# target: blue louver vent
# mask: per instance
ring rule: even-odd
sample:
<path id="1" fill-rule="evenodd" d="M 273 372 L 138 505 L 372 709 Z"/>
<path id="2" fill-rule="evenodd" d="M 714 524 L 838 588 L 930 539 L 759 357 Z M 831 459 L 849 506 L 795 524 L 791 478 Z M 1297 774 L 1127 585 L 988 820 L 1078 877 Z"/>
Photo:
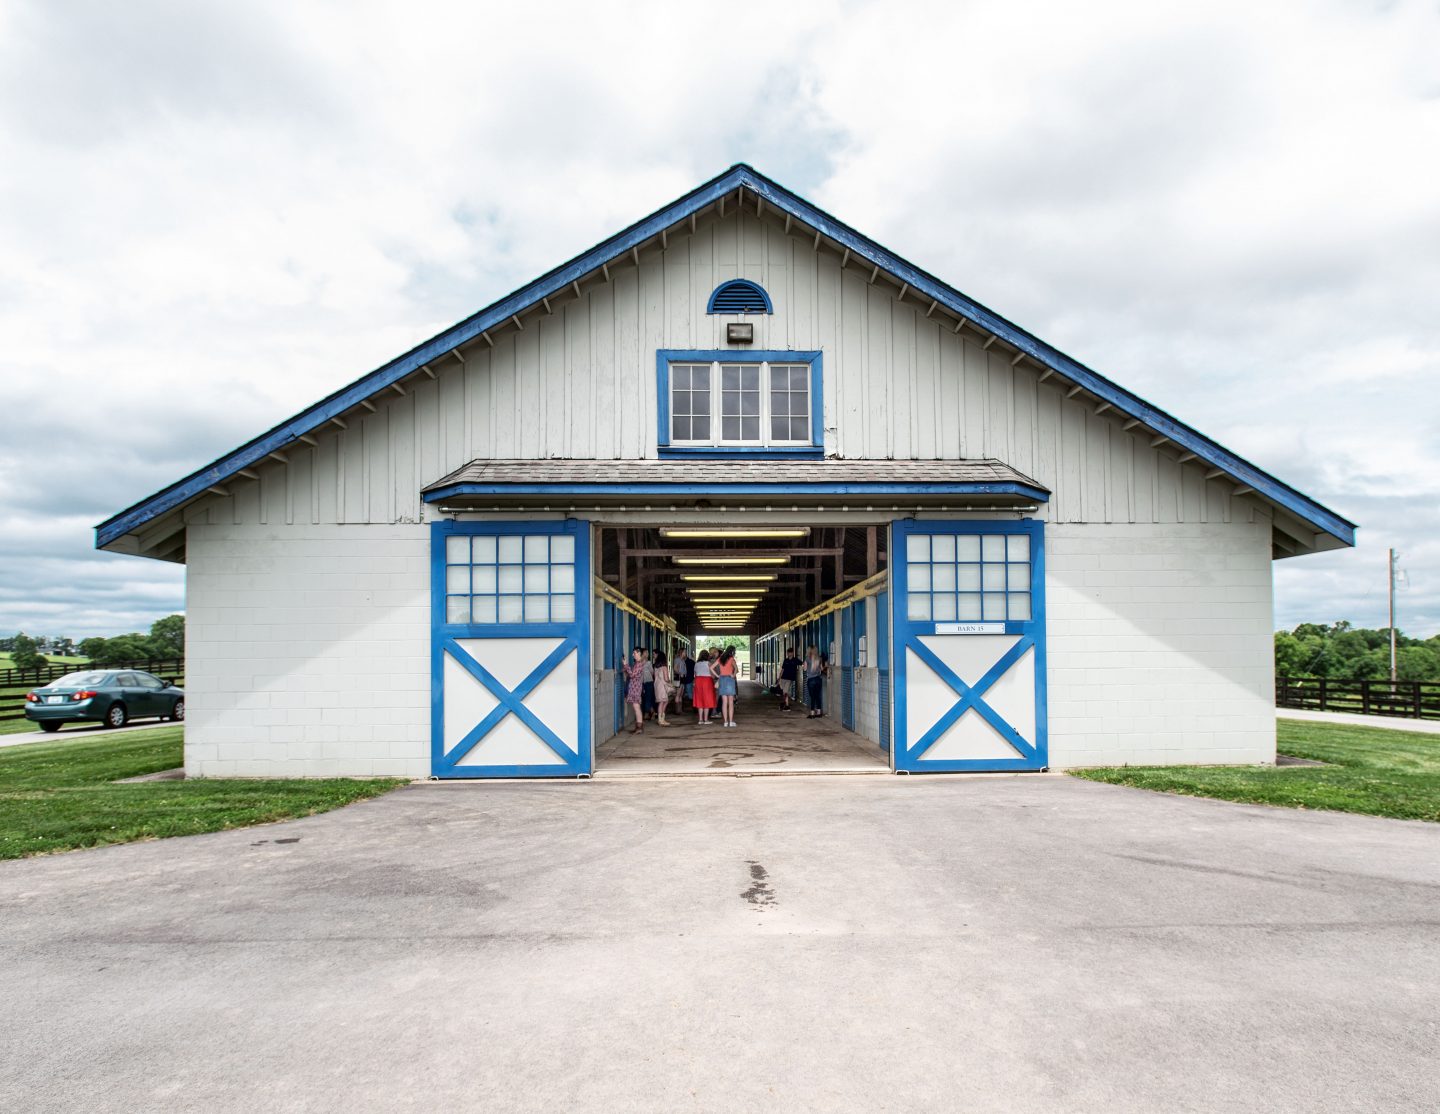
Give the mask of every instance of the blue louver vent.
<path id="1" fill-rule="evenodd" d="M 722 284 L 712 293 L 707 309 L 708 314 L 728 314 L 773 313 L 773 306 L 767 293 L 758 284 L 745 280 L 733 280 Z"/>

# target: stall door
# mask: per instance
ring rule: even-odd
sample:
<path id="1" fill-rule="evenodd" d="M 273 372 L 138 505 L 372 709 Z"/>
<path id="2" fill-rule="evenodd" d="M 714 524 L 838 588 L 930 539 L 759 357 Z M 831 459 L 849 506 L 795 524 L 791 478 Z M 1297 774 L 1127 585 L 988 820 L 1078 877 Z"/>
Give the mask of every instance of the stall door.
<path id="1" fill-rule="evenodd" d="M 562 522 L 442 522 L 432 526 L 432 774 L 442 778 L 571 776 L 591 773 L 589 630 L 590 599 L 589 524 L 574 520 Z"/>
<path id="2" fill-rule="evenodd" d="M 840 614 L 840 651 L 839 658 L 841 723 L 846 729 L 855 730 L 855 677 L 856 627 L 853 607 L 846 607 Z"/>
<path id="3" fill-rule="evenodd" d="M 894 524 L 893 600 L 895 696 L 894 768 L 907 771 L 1036 770 L 1047 767 L 1045 700 L 1043 533 L 1040 522 L 930 522 L 901 520 Z"/>

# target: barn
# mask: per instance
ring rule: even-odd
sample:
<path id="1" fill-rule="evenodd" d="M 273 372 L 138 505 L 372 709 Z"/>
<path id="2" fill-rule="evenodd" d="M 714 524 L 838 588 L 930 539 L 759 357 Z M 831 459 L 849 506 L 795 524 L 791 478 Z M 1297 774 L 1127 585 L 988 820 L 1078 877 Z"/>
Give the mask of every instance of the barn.
<path id="1" fill-rule="evenodd" d="M 186 564 L 189 776 L 585 777 L 610 773 L 622 708 L 617 669 L 630 646 L 675 648 L 708 631 L 751 637 L 755 678 L 772 681 L 787 645 L 818 645 L 829 657 L 826 730 L 883 772 L 1020 771 L 1114 763 L 1261 763 L 1274 761 L 1271 562 L 1353 544 L 1355 525 L 743 164 L 736 167 L 97 527 L 98 548 Z M 745 721 L 725 741 L 745 743 Z"/>

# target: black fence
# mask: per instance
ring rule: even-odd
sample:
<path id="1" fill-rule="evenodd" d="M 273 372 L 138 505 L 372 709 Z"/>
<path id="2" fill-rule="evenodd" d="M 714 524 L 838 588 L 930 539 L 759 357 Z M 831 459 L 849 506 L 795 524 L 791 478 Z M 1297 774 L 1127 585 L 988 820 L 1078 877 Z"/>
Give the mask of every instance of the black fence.
<path id="1" fill-rule="evenodd" d="M 1440 682 L 1426 682 L 1375 680 L 1343 680 L 1316 678 L 1276 678 L 1276 705 L 1281 708 L 1427 719 L 1440 719 Z"/>
<path id="2" fill-rule="evenodd" d="M 36 668 L 0 670 L 0 721 L 11 721 L 23 718 L 26 692 L 70 673 L 91 671 L 140 670 L 183 685 L 185 663 L 183 658 L 165 659 L 142 659 L 100 666 L 69 663 L 50 663 Z"/>

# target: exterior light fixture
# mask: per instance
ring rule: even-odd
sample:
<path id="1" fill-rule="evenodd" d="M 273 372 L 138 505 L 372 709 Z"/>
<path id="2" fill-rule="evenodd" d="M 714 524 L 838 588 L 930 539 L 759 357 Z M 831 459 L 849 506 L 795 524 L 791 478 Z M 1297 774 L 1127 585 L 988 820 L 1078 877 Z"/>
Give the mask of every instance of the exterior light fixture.
<path id="1" fill-rule="evenodd" d="M 754 323 L 743 322 L 745 323 L 727 323 L 726 328 L 726 342 L 733 344 L 746 344 L 753 343 L 754 337 Z"/>
<path id="2" fill-rule="evenodd" d="M 665 538 L 696 539 L 765 538 L 800 538 L 809 537 L 810 527 L 783 528 L 775 527 L 737 528 L 733 529 L 721 528 L 667 528 L 660 528 L 659 534 Z"/>

